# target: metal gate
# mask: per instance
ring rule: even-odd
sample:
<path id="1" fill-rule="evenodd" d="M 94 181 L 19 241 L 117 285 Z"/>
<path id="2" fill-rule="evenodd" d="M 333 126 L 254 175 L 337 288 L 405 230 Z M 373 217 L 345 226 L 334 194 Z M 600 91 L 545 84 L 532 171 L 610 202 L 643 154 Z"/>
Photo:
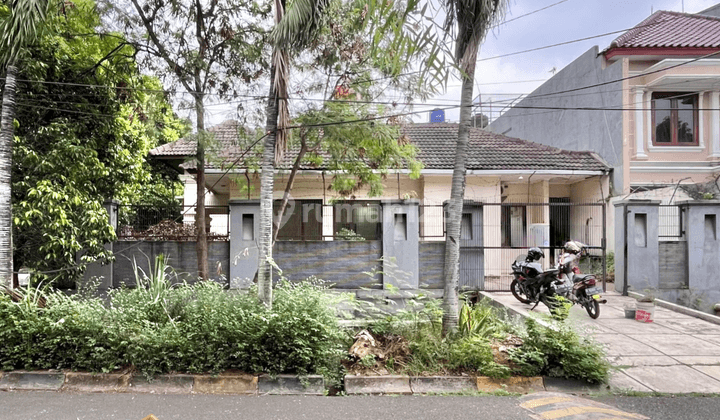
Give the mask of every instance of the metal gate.
<path id="1" fill-rule="evenodd" d="M 545 257 L 542 262 L 546 269 L 557 264 L 564 243 L 570 240 L 576 240 L 588 245 L 588 255 L 580 261 L 581 272 L 595 274 L 601 279 L 606 279 L 606 206 L 602 203 L 572 203 L 567 199 L 551 199 L 549 203 L 487 203 L 473 206 L 465 205 L 463 211 L 463 231 L 466 236 L 461 235 L 460 286 L 468 289 L 491 291 L 509 291 L 512 278 L 511 264 L 519 255 L 526 254 L 529 247 L 537 247 L 543 250 Z"/>

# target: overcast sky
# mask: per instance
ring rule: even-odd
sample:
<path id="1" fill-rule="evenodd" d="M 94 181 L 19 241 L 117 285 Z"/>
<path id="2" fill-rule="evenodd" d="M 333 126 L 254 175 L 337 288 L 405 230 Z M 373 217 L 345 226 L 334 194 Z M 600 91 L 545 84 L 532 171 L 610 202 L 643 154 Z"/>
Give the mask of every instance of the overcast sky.
<path id="1" fill-rule="evenodd" d="M 510 0 L 510 8 L 505 18 L 512 21 L 499 26 L 489 33 L 480 50 L 478 66 L 476 70 L 474 96 L 480 95 L 484 104 L 494 102 L 492 117 L 496 118 L 501 107 L 496 105 L 521 94 L 528 94 L 553 75 L 552 70 L 559 71 L 580 55 L 596 45 L 603 51 L 620 33 L 547 49 L 496 59 L 492 57 L 629 29 L 638 24 L 650 15 L 652 11 L 666 10 L 690 13 L 695 13 L 717 4 L 720 0 L 535 0 Z M 454 73 L 446 93 L 429 99 L 426 103 L 451 105 L 460 103 L 460 83 Z M 212 126 L 228 118 L 235 118 L 235 106 L 209 107 L 207 118 Z M 459 117 L 457 108 L 446 111 L 446 121 L 457 121 Z M 426 122 L 429 118 L 429 111 L 414 115 L 414 122 Z M 431 107 L 416 106 L 413 110 L 420 111 Z M 536 11 L 556 3 L 561 3 L 540 11 Z M 484 107 L 482 111 L 488 114 L 489 107 Z M 189 110 L 187 116 L 192 117 Z"/>
<path id="2" fill-rule="evenodd" d="M 695 13 L 717 4 L 720 0 L 628 0 L 567 0 L 562 3 L 500 26 L 488 35 L 480 51 L 479 59 L 485 59 L 500 55 L 628 29 L 638 24 L 650 15 L 651 11 L 666 10 L 679 12 L 683 10 L 687 13 Z M 552 69 L 560 70 L 596 44 L 603 51 L 620 33 L 608 36 L 509 57 L 480 61 L 476 70 L 476 79 L 475 95 L 481 94 L 483 102 L 506 100 L 520 94 L 529 94 L 543 82 L 511 83 L 528 80 L 547 80 L 552 74 Z M 508 20 L 559 2 L 561 0 L 511 0 L 509 13 L 504 19 Z M 460 94 L 459 81 L 455 77 L 449 84 L 448 93 L 427 101 L 437 103 L 459 101 Z M 458 121 L 458 110 L 446 110 L 446 120 Z M 428 121 L 428 114 L 417 116 L 416 121 Z M 493 117 L 498 117 L 495 111 Z"/>

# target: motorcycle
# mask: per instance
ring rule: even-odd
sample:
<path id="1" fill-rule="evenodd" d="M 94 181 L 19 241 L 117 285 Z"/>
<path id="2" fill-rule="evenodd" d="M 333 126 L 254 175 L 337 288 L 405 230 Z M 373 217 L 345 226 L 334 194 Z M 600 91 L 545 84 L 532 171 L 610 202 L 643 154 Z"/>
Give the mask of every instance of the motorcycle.
<path id="1" fill-rule="evenodd" d="M 584 307 L 591 318 L 595 319 L 599 317 L 600 309 L 599 304 L 608 302 L 601 296 L 602 288 L 598 286 L 595 276 L 591 274 L 581 275 L 575 263 L 585 252 L 585 245 L 575 241 L 570 241 L 565 244 L 557 266 L 548 270 L 544 270 L 538 261 L 545 255 L 538 247 L 531 248 L 526 255 L 519 256 L 512 265 L 514 278 L 511 284 L 511 291 L 514 297 L 523 303 L 530 304 L 535 303 L 533 309 L 542 301 L 552 312 L 557 305 L 555 296 L 561 296 L 573 304 L 579 304 Z"/>

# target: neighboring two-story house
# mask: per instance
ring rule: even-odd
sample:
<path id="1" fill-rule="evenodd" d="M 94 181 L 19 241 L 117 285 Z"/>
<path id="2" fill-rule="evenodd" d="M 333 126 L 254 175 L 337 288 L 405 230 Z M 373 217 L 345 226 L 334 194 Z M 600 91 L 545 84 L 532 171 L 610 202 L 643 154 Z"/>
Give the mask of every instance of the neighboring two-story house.
<path id="1" fill-rule="evenodd" d="M 661 188 L 678 184 L 702 184 L 714 181 L 720 174 L 720 16 L 720 5 L 698 14 L 658 11 L 616 39 L 602 52 L 595 47 L 583 54 L 527 97 L 490 124 L 491 131 L 571 150 L 595 150 L 614 168 L 612 191 L 616 196 L 639 192 L 644 197 L 669 198 L 675 190 Z"/>

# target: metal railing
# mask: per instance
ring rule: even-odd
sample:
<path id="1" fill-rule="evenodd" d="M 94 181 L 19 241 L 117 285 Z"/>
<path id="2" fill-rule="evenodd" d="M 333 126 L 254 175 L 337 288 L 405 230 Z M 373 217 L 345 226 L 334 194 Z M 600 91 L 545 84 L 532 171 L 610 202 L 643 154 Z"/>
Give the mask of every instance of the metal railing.
<path id="1" fill-rule="evenodd" d="M 672 204 L 661 204 L 659 207 L 659 213 L 658 217 L 659 221 L 658 230 L 658 238 L 664 238 L 667 240 L 671 240 L 675 238 L 681 238 L 683 235 L 683 228 L 682 211 L 680 206 Z"/>
<path id="2" fill-rule="evenodd" d="M 161 207 L 149 205 L 119 205 L 118 210 L 118 222 L 117 237 L 121 240 L 188 241 L 196 240 L 195 218 L 196 211 L 195 206 L 165 206 Z M 207 223 L 206 228 L 208 240 L 215 241 L 221 241 L 228 240 L 229 232 L 229 206 L 206 206 Z"/>

